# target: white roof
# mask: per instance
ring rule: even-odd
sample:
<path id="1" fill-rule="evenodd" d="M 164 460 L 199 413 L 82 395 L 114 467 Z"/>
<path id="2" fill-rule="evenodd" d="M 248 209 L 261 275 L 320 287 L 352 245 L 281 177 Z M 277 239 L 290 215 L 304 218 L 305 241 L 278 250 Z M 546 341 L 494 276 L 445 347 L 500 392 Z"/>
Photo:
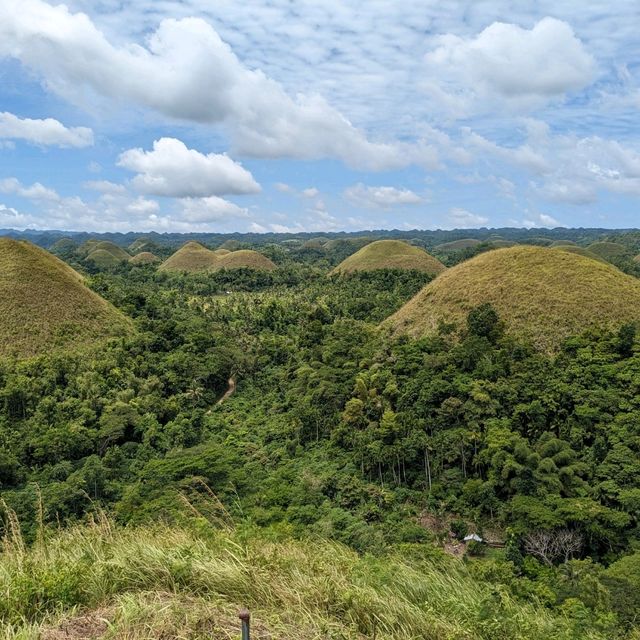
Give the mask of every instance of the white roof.
<path id="1" fill-rule="evenodd" d="M 465 535 L 464 540 L 465 542 L 473 540 L 473 541 L 482 542 L 483 540 L 481 537 L 474 533 L 466 536 Z"/>

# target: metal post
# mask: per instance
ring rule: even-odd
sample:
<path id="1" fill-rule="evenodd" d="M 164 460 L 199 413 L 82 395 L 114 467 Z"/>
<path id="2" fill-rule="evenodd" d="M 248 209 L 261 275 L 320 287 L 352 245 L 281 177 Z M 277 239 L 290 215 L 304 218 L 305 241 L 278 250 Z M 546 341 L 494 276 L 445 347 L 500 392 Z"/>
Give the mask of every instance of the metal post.
<path id="1" fill-rule="evenodd" d="M 242 608 L 239 612 L 238 616 L 242 622 L 242 640 L 250 640 L 250 613 L 248 609 Z"/>

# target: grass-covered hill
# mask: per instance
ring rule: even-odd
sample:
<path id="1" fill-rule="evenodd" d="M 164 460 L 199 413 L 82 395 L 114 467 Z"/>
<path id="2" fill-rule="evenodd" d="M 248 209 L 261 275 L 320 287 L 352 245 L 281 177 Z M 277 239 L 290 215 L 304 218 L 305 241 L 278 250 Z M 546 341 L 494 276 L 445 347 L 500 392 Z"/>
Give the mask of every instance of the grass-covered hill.
<path id="1" fill-rule="evenodd" d="M 436 333 L 440 325 L 450 323 L 463 330 L 468 311 L 484 303 L 491 303 L 510 334 L 529 341 L 542 350 L 552 351 L 568 336 L 580 333 L 591 326 L 615 327 L 640 320 L 640 281 L 623 273 L 614 267 L 580 255 L 561 250 L 533 247 L 516 247 L 488 252 L 456 266 L 440 275 L 384 323 L 398 333 L 406 333 L 414 337 Z"/>
<path id="2" fill-rule="evenodd" d="M 133 265 L 142 265 L 155 264 L 161 262 L 160 258 L 151 252 L 143 251 L 130 258 L 128 262 Z"/>
<path id="3" fill-rule="evenodd" d="M 453 252 L 473 248 L 481 244 L 480 240 L 472 238 L 464 238 L 462 239 L 440 244 L 435 247 L 435 250 L 439 252 Z"/>
<path id="4" fill-rule="evenodd" d="M 171 527 L 160 525 L 122 529 L 103 518 L 89 526 L 78 526 L 52 536 L 44 535 L 37 544 L 26 552 L 18 535 L 6 538 L 5 553 L 0 559 L 0 613 L 5 629 L 4 639 L 39 640 L 117 638 L 139 640 L 154 638 L 223 639 L 240 638 L 239 608 L 247 607 L 251 613 L 252 638 L 290 640 L 338 639 L 353 640 L 463 639 L 468 640 L 526 639 L 531 640 L 605 640 L 606 634 L 595 629 L 581 629 L 575 620 L 552 613 L 536 602 L 516 601 L 506 590 L 476 580 L 462 562 L 415 544 L 379 557 L 362 556 L 344 546 L 319 539 L 270 541 L 267 537 L 238 532 L 229 527 L 215 529 L 204 521 Z"/>
<path id="5" fill-rule="evenodd" d="M 89 255 L 97 251 L 104 251 L 109 253 L 119 260 L 123 262 L 128 261 L 131 256 L 123 249 L 114 243 L 107 241 L 102 241 L 94 245 Z"/>
<path id="6" fill-rule="evenodd" d="M 596 242 L 591 244 L 587 247 L 589 251 L 597 255 L 606 260 L 611 260 L 613 259 L 630 257 L 630 252 L 628 248 L 620 243 L 604 241 L 602 242 Z"/>
<path id="7" fill-rule="evenodd" d="M 603 258 L 595 253 L 591 252 L 589 249 L 575 245 L 569 244 L 557 244 L 550 247 L 555 250 L 564 251 L 580 255 L 599 261 L 608 265 L 608 261 Z"/>
<path id="8" fill-rule="evenodd" d="M 111 252 L 104 249 L 97 249 L 90 252 L 85 259 L 85 261 L 92 264 L 101 269 L 107 269 L 116 267 L 123 264 L 126 261 L 118 257 Z"/>
<path id="9" fill-rule="evenodd" d="M 552 242 L 549 246 L 553 248 L 557 247 L 570 246 L 576 246 L 576 244 L 574 241 L 563 239 L 562 239 Z"/>
<path id="10" fill-rule="evenodd" d="M 400 269 L 420 271 L 435 275 L 445 270 L 445 265 L 422 249 L 397 240 L 380 240 L 368 244 L 344 260 L 333 270 L 331 274 L 348 274 L 360 271 L 371 271 L 381 269 Z"/>
<path id="11" fill-rule="evenodd" d="M 239 250 L 231 251 L 224 249 L 211 250 L 195 242 L 188 242 L 159 266 L 159 270 L 166 271 L 193 273 L 231 269 L 247 268 L 257 270 L 274 270 L 277 266 L 268 258 L 255 250 Z"/>
<path id="12" fill-rule="evenodd" d="M 211 250 L 196 242 L 190 241 L 183 246 L 160 265 L 159 271 L 172 271 L 192 273 L 206 271 L 213 269 L 220 258 Z"/>
<path id="13" fill-rule="evenodd" d="M 80 275 L 53 255 L 27 242 L 0 238 L 0 299 L 2 303 L 2 312 L 0 316 L 0 356 L 28 357 L 47 351 L 87 345 L 106 337 L 125 333 L 131 329 L 129 320 L 85 285 Z"/>
<path id="14" fill-rule="evenodd" d="M 219 256 L 213 270 L 226 269 L 234 269 L 245 268 L 263 271 L 271 271 L 276 269 L 276 265 L 268 258 L 257 251 L 249 250 L 238 250 Z"/>

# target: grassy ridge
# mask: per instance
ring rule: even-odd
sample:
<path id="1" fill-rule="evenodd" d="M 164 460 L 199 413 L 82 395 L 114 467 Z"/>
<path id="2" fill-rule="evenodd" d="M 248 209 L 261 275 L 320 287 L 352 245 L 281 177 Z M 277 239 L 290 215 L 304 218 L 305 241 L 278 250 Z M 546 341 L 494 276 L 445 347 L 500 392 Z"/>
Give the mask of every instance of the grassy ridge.
<path id="1" fill-rule="evenodd" d="M 196 242 L 188 242 L 162 264 L 158 269 L 162 271 L 178 271 L 194 273 L 205 271 L 214 271 L 222 269 L 230 269 L 247 268 L 259 270 L 272 270 L 277 267 L 271 260 L 256 251 L 250 250 L 244 250 L 230 251 L 223 249 L 212 251 Z"/>
<path id="2" fill-rule="evenodd" d="M 129 259 L 129 263 L 135 265 L 141 265 L 154 264 L 160 262 L 160 258 L 150 252 L 144 251 L 134 256 Z"/>
<path id="3" fill-rule="evenodd" d="M 58 258 L 27 242 L 0 238 L 0 299 L 2 303 L 2 315 L 0 319 L 0 356 L 12 355 L 26 357 L 56 348 L 67 348 L 85 345 L 108 336 L 119 335 L 132 329 L 130 321 L 103 299 L 86 287 L 80 275 Z"/>
<path id="4" fill-rule="evenodd" d="M 225 269 L 249 268 L 251 269 L 271 271 L 276 269 L 276 265 L 268 258 L 258 252 L 251 250 L 238 250 L 219 256 L 214 270 Z"/>
<path id="5" fill-rule="evenodd" d="M 628 248 L 621 244 L 613 242 L 598 242 L 590 244 L 587 248 L 588 250 L 606 260 L 618 258 L 630 257 L 630 253 Z"/>
<path id="6" fill-rule="evenodd" d="M 379 269 L 408 269 L 421 271 L 434 275 L 443 271 L 445 267 L 441 262 L 422 249 L 397 240 L 380 240 L 369 244 L 365 246 L 339 264 L 331 273 L 336 274 L 346 274 L 358 271 L 369 271 Z"/>
<path id="7" fill-rule="evenodd" d="M 407 333 L 413 337 L 435 333 L 441 323 L 452 323 L 459 329 L 464 327 L 467 314 L 472 308 L 487 302 L 494 306 L 509 333 L 528 340 L 542 350 L 553 351 L 565 337 L 581 333 L 590 326 L 617 327 L 626 322 L 640 321 L 640 281 L 607 264 L 564 250 L 522 246 L 485 253 L 444 272 L 384 323 L 398 333 Z"/>
<path id="8" fill-rule="evenodd" d="M 448 252 L 459 251 L 470 248 L 473 248 L 481 244 L 480 240 L 472 238 L 467 238 L 440 244 L 435 247 L 436 251 L 444 252 Z"/>
<path id="9" fill-rule="evenodd" d="M 64 638 L 63 631 L 83 623 L 99 633 L 91 636 L 129 638 L 238 638 L 237 610 L 241 605 L 251 608 L 255 638 L 361 640 L 374 637 L 380 640 L 441 639 L 480 640 L 568 640 L 573 639 L 604 640 L 604 636 L 594 631 L 578 631 L 569 620 L 553 615 L 534 602 L 520 603 L 499 589 L 472 579 L 462 562 L 447 558 L 416 546 L 406 546 L 401 553 L 378 558 L 360 556 L 341 545 L 321 540 L 274 542 L 258 535 L 213 528 L 204 519 L 182 527 L 161 525 L 120 529 L 104 518 L 88 526 L 79 526 L 51 537 L 43 536 L 32 549 L 26 550 L 18 534 L 5 540 L 5 553 L 0 556 L 0 618 L 3 624 L 0 639 Z"/>
<path id="10" fill-rule="evenodd" d="M 212 251 L 200 244 L 192 241 L 184 245 L 159 266 L 159 271 L 176 271 L 189 272 L 193 273 L 212 269 L 218 260 L 218 256 Z"/>

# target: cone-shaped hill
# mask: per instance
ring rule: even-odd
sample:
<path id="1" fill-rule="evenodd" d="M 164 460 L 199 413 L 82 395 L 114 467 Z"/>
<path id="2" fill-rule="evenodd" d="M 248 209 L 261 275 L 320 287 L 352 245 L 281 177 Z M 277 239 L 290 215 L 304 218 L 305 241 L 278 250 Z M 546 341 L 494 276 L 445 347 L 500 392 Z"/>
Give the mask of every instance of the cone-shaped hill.
<path id="1" fill-rule="evenodd" d="M 580 255 L 599 261 L 603 263 L 608 264 L 607 260 L 594 253 L 583 247 L 575 245 L 552 245 L 551 249 L 560 251 L 564 251 Z"/>
<path id="2" fill-rule="evenodd" d="M 144 265 L 155 264 L 161 262 L 160 258 L 158 258 L 154 253 L 144 251 L 137 254 L 129 259 L 129 263 L 132 265 Z"/>
<path id="3" fill-rule="evenodd" d="M 275 264 L 270 259 L 258 252 L 251 250 L 237 250 L 218 257 L 214 270 L 225 269 L 236 269 L 245 268 L 266 271 L 271 271 L 277 268 Z"/>
<path id="4" fill-rule="evenodd" d="M 227 249 L 221 248 L 219 248 L 215 250 L 214 249 L 213 253 L 218 256 L 223 256 L 228 254 L 232 252 L 231 251 Z"/>
<path id="5" fill-rule="evenodd" d="M 604 241 L 594 243 L 588 246 L 588 250 L 606 260 L 609 260 L 617 258 L 630 258 L 632 255 L 630 251 L 626 246 L 613 242 Z"/>
<path id="6" fill-rule="evenodd" d="M 395 269 L 416 270 L 435 275 L 445 270 L 445 266 L 438 260 L 419 247 L 413 246 L 399 240 L 379 240 L 366 245 L 343 261 L 330 274 L 348 274 L 358 271 L 368 271 L 382 269 Z"/>
<path id="7" fill-rule="evenodd" d="M 457 329 L 465 329 L 468 311 L 481 304 L 489 303 L 494 306 L 505 326 L 507 333 L 527 340 L 542 351 L 553 352 L 565 337 L 580 333 L 590 326 L 618 327 L 622 324 L 640 321 L 640 281 L 607 264 L 563 250 L 521 246 L 484 253 L 449 269 L 429 284 L 402 308 L 383 323 L 397 334 L 405 333 L 415 338 L 435 333 L 440 323 L 453 323 Z"/>
<path id="8" fill-rule="evenodd" d="M 189 241 L 160 265 L 159 270 L 164 271 L 184 272 L 193 273 L 207 271 L 213 269 L 219 258 L 213 251 L 194 241 Z"/>
<path id="9" fill-rule="evenodd" d="M 475 247 L 482 243 L 480 240 L 472 238 L 464 238 L 461 239 L 441 244 L 435 247 L 435 250 L 439 252 L 452 252 L 459 251 Z"/>
<path id="10" fill-rule="evenodd" d="M 89 255 L 91 255 L 97 251 L 104 251 L 109 253 L 115 258 L 123 262 L 128 261 L 131 256 L 123 249 L 117 245 L 109 241 L 101 241 L 93 247 Z"/>
<path id="11" fill-rule="evenodd" d="M 577 246 L 576 242 L 569 240 L 561 239 L 553 242 L 549 245 L 549 246 L 553 248 L 557 247 L 570 246 Z"/>
<path id="12" fill-rule="evenodd" d="M 0 356 L 28 357 L 55 350 L 74 349 L 92 344 L 111 336 L 123 335 L 133 330 L 131 321 L 85 285 L 81 276 L 66 264 L 51 254 L 27 242 L 0 238 L 0 298 L 2 302 L 2 312 L 0 316 Z"/>

